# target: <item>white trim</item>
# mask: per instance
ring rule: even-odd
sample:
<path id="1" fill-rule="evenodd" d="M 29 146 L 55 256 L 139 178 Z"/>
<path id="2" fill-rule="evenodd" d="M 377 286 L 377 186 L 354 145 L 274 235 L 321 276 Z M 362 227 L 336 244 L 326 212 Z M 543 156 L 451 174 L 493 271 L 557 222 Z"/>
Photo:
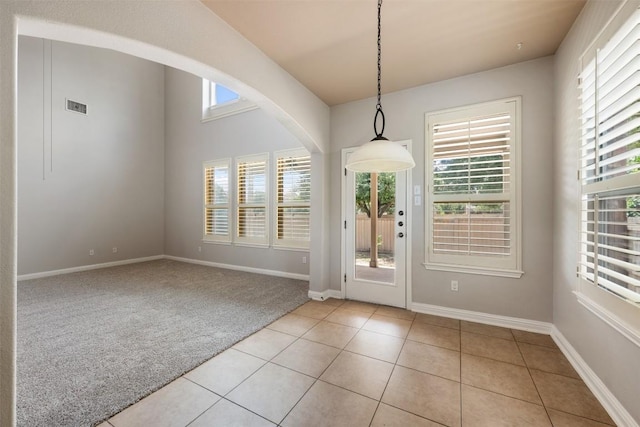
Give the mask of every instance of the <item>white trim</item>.
<path id="1" fill-rule="evenodd" d="M 638 427 L 638 424 L 629 413 L 588 365 L 555 325 L 552 325 L 551 335 L 557 345 L 590 390 L 608 413 L 615 423 L 620 426 L 633 427 Z"/>
<path id="2" fill-rule="evenodd" d="M 595 300 L 589 297 L 584 292 L 574 291 L 578 301 L 581 304 L 592 313 L 598 317 L 625 337 L 637 346 L 640 347 L 640 336 L 636 330 L 632 328 L 621 318 L 617 315 L 596 302 Z"/>
<path id="3" fill-rule="evenodd" d="M 165 255 L 158 255 L 110 262 L 80 266 L 56 270 L 19 275 L 17 277 L 17 281 L 36 279 L 41 278 L 59 275 L 105 268 L 130 264 L 164 259 Z"/>
<path id="4" fill-rule="evenodd" d="M 419 303 L 411 303 L 411 310 L 416 312 L 463 320 L 476 322 L 485 324 L 538 333 L 547 334 L 551 333 L 553 326 L 551 323 L 527 319 L 518 318 L 466 310 Z"/>
<path id="5" fill-rule="evenodd" d="M 522 161 L 521 157 L 522 135 L 522 95 L 425 113 L 425 133 L 424 218 L 425 222 L 424 239 L 426 247 L 423 266 L 428 269 L 517 278 L 522 277 Z M 432 168 L 433 144 L 432 122 L 436 120 L 443 122 L 467 118 L 471 116 L 500 113 L 512 113 L 511 127 L 513 131 L 509 146 L 511 156 L 512 172 L 511 187 L 508 192 L 485 195 L 449 195 L 445 197 L 434 195 L 433 172 Z M 450 255 L 433 253 L 433 212 L 430 204 L 436 201 L 459 202 L 477 200 L 482 201 L 488 196 L 509 203 L 511 207 L 510 222 L 512 229 L 510 240 L 513 253 L 506 257 L 493 257 L 470 255 Z"/>
<path id="6" fill-rule="evenodd" d="M 236 265 L 219 263 L 215 262 L 185 258 L 167 255 L 163 258 L 171 260 L 189 263 L 232 270 L 266 275 L 287 278 L 306 281 L 309 281 L 309 275 L 285 272 L 284 271 L 270 270 L 258 268 Z"/>
<path id="7" fill-rule="evenodd" d="M 330 298 L 340 299 L 344 299 L 341 291 L 332 289 L 327 289 L 321 292 L 309 290 L 308 295 L 311 299 L 318 301 L 324 301 Z"/>
<path id="8" fill-rule="evenodd" d="M 454 265 L 431 263 L 422 263 L 426 270 L 431 270 L 453 272 L 479 275 L 494 276 L 512 278 L 521 278 L 524 272 L 519 270 L 506 270 L 477 267 L 470 266 Z"/>

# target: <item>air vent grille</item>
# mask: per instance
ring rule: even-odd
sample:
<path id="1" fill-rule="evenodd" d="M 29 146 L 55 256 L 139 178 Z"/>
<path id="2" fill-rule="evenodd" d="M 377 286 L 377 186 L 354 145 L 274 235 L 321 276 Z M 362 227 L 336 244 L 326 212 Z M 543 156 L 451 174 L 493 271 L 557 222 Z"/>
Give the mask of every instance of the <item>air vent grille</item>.
<path id="1" fill-rule="evenodd" d="M 76 112 L 82 114 L 87 114 L 87 105 L 71 100 L 67 99 L 66 102 L 66 109 L 69 111 Z"/>

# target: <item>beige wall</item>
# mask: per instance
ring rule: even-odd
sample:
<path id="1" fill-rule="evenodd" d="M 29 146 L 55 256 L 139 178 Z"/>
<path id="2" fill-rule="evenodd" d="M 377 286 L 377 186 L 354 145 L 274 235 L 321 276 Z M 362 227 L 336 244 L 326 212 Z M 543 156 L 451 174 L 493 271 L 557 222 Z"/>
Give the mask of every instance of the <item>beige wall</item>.
<path id="1" fill-rule="evenodd" d="M 382 101 L 386 119 L 385 137 L 395 140 L 411 139 L 416 166 L 412 171 L 413 185 L 420 185 L 424 191 L 425 169 L 425 113 L 461 106 L 517 96 L 522 96 L 522 221 L 523 277 L 516 279 L 425 270 L 424 205 L 411 207 L 412 248 L 411 271 L 413 302 L 547 322 L 552 322 L 552 228 L 552 178 L 549 154 L 552 150 L 553 108 L 553 57 L 541 59 L 384 95 Z M 331 192 L 336 196 L 331 206 L 331 248 L 340 248 L 340 230 L 341 207 L 337 199 L 341 186 L 340 149 L 361 144 L 372 137 L 372 123 L 375 110 L 375 99 L 367 99 L 331 108 L 332 172 Z M 331 282 L 333 290 L 340 288 L 340 251 L 334 250 L 331 254 Z M 450 280 L 459 280 L 459 292 L 450 292 Z"/>
<path id="2" fill-rule="evenodd" d="M 18 274 L 27 274 L 164 254 L 164 66 L 110 50 L 21 36 L 19 45 L 18 132 Z M 65 110 L 65 98 L 87 104 L 87 116 Z"/>
<path id="3" fill-rule="evenodd" d="M 273 151 L 302 147 L 300 142 L 281 124 L 259 109 L 203 123 L 201 106 L 202 80 L 195 75 L 167 67 L 166 82 L 165 123 L 166 127 L 165 234 L 165 254 L 173 256 L 305 276 L 309 275 L 308 250 L 297 250 L 249 247 L 238 245 L 203 243 L 202 196 L 203 192 L 202 173 L 202 163 L 206 161 L 254 154 L 269 153 L 270 197 L 273 201 Z M 273 211 L 269 215 L 273 220 Z M 303 263 L 304 256 L 308 263 Z"/>

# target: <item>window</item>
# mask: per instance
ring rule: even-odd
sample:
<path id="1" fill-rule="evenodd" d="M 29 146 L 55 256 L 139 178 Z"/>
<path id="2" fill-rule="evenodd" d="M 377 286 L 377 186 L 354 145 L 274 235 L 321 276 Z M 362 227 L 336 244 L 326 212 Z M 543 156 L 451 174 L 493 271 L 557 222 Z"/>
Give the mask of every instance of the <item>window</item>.
<path id="1" fill-rule="evenodd" d="M 227 242 L 231 241 L 229 218 L 229 181 L 230 159 L 226 159 L 216 161 L 206 162 L 203 164 L 204 186 L 204 240 Z"/>
<path id="2" fill-rule="evenodd" d="M 521 277 L 519 234 L 519 166 L 518 156 L 520 97 L 434 113 L 426 114 L 427 156 L 426 164 L 430 170 L 427 176 L 428 203 L 426 211 L 427 235 L 426 239 L 427 249 L 425 267 L 431 269 L 458 271 L 514 277 Z"/>
<path id="3" fill-rule="evenodd" d="M 289 150 L 276 153 L 276 189 L 274 246 L 297 247 L 309 248 L 310 230 L 310 190 L 311 170 L 310 155 L 305 149 L 300 150 Z"/>
<path id="4" fill-rule="evenodd" d="M 222 85 L 206 79 L 202 79 L 202 121 L 212 120 L 247 111 L 257 108 L 254 104 Z"/>
<path id="5" fill-rule="evenodd" d="M 605 296 L 590 292 L 594 287 L 640 308 L 640 66 L 637 59 L 640 54 L 640 12 L 636 10 L 626 22 L 610 37 L 605 33 L 583 57 L 580 80 L 581 102 L 581 125 L 582 129 L 580 155 L 581 212 L 579 274 L 584 284 L 581 288 L 600 303 L 608 304 L 608 309 L 620 316 L 624 308 L 604 302 Z M 607 31 L 613 32 L 610 26 Z"/>
<path id="6" fill-rule="evenodd" d="M 237 194 L 236 237 L 237 242 L 243 243 L 268 245 L 269 241 L 268 226 L 268 193 L 267 189 L 268 181 L 268 154 L 248 156 L 236 158 Z"/>

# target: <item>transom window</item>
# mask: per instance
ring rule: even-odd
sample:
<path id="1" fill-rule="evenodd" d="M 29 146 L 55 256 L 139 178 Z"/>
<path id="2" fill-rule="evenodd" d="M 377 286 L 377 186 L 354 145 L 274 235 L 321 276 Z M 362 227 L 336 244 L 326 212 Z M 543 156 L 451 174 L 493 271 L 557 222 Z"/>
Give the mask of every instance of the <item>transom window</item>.
<path id="1" fill-rule="evenodd" d="M 202 79 L 202 121 L 212 120 L 247 111 L 257 108 L 256 105 L 249 101 L 230 89 L 218 83 L 206 79 Z"/>

